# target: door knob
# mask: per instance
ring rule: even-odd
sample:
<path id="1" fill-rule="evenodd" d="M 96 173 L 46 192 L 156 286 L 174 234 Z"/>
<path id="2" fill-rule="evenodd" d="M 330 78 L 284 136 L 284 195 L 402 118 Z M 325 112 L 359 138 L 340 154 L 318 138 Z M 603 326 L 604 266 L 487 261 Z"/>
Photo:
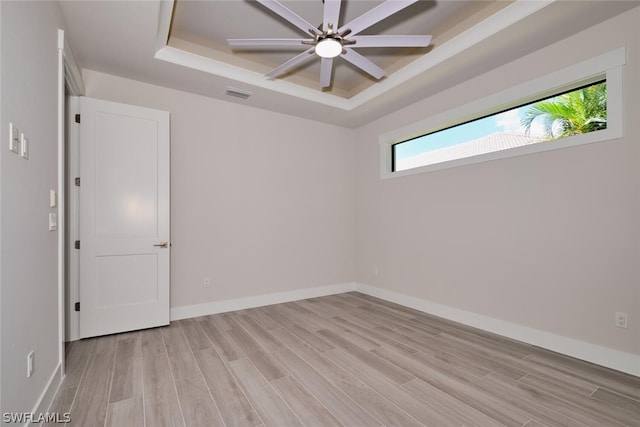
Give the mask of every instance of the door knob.
<path id="1" fill-rule="evenodd" d="M 152 245 L 155 247 L 166 248 L 168 247 L 168 242 L 162 242 L 160 243 Z"/>

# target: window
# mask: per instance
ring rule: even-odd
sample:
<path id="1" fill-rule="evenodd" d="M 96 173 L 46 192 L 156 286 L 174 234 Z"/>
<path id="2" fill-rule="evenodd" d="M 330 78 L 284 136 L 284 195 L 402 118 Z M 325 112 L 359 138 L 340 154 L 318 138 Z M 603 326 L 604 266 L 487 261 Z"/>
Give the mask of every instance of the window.
<path id="1" fill-rule="evenodd" d="M 486 161 L 617 138 L 622 136 L 621 116 L 622 112 L 621 75 L 626 51 L 622 48 L 565 69 L 430 118 L 380 137 L 382 161 L 382 177 L 386 178 Z"/>
<path id="2" fill-rule="evenodd" d="M 606 99 L 606 80 L 605 80 L 521 106 L 401 142 L 392 145 L 392 171 L 400 171 L 414 168 L 528 145 L 541 143 L 562 138 L 606 129 L 607 120 Z"/>

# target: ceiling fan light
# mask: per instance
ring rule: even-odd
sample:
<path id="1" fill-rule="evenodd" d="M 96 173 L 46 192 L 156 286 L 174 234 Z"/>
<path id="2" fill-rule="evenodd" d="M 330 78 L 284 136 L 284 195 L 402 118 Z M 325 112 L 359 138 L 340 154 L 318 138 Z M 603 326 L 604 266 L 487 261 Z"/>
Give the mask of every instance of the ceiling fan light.
<path id="1" fill-rule="evenodd" d="M 340 55 L 342 51 L 342 44 L 338 40 L 331 38 L 327 38 L 318 42 L 315 47 L 315 53 L 319 56 L 323 58 L 332 58 L 336 57 Z"/>

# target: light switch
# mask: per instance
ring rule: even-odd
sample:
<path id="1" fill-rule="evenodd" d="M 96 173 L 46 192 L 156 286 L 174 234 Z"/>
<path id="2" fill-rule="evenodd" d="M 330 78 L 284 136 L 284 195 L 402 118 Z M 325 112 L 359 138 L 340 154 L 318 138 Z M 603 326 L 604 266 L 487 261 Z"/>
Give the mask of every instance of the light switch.
<path id="1" fill-rule="evenodd" d="M 10 145 L 10 151 L 11 151 L 17 154 L 19 151 L 19 130 L 11 123 L 9 123 L 9 127 L 10 139 L 9 137 Z"/>
<path id="2" fill-rule="evenodd" d="M 55 208 L 57 205 L 57 193 L 55 190 L 51 189 L 50 192 L 50 206 L 51 208 Z"/>
<path id="3" fill-rule="evenodd" d="M 29 142 L 28 138 L 25 137 L 24 134 L 21 134 L 21 155 L 24 159 L 28 159 L 29 157 Z"/>
<path id="4" fill-rule="evenodd" d="M 53 231 L 57 230 L 57 214 L 52 212 L 50 212 L 49 215 L 49 231 Z"/>

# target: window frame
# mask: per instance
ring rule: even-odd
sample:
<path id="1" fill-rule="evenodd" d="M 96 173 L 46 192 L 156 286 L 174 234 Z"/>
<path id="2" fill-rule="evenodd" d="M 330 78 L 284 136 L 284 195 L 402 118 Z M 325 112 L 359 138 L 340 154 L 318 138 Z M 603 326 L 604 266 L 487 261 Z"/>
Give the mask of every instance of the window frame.
<path id="1" fill-rule="evenodd" d="M 451 168 L 512 157 L 620 138 L 623 136 L 622 109 L 622 67 L 626 62 L 626 49 L 622 47 L 507 89 L 429 117 L 379 136 L 380 154 L 380 178 L 386 179 Z M 548 141 L 543 144 L 534 144 L 463 158 L 428 165 L 399 171 L 392 171 L 394 159 L 393 145 L 421 136 L 429 134 L 530 103 L 597 82 L 606 78 L 607 88 L 607 128 L 599 131 Z"/>

